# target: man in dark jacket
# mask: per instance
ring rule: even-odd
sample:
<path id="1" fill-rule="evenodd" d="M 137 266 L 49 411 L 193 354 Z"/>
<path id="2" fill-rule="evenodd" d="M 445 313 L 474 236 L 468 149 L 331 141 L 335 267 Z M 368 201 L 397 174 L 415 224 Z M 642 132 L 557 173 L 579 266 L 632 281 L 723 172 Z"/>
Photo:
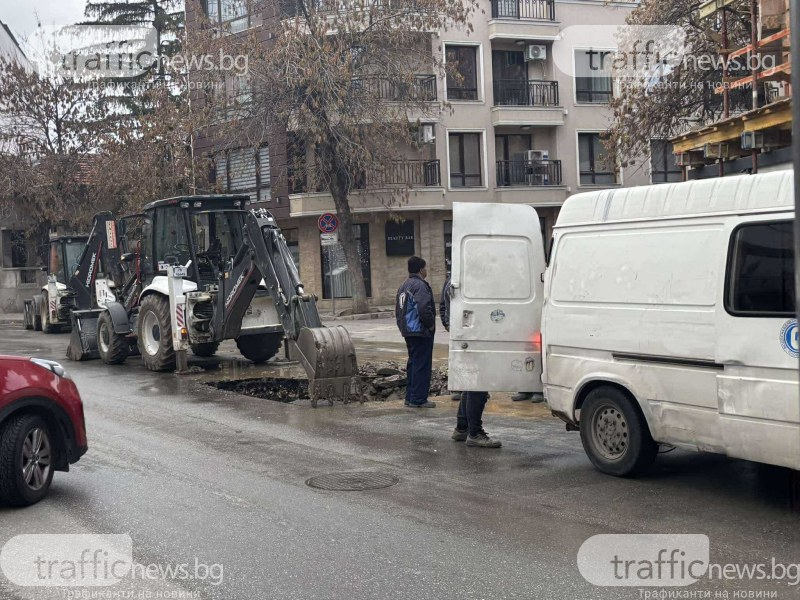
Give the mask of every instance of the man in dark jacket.
<path id="1" fill-rule="evenodd" d="M 425 260 L 413 255 L 408 261 L 409 278 L 399 287 L 396 298 L 396 316 L 398 328 L 405 340 L 408 349 L 406 405 L 413 407 L 433 408 L 436 404 L 428 400 L 431 376 L 436 314 L 434 297 L 430 286 L 425 280 L 427 273 Z"/>

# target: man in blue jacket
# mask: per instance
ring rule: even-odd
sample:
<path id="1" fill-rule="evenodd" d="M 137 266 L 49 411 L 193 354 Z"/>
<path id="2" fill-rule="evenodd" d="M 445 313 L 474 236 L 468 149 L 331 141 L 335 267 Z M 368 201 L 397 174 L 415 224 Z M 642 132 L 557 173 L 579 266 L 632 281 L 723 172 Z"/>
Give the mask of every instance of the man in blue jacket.
<path id="1" fill-rule="evenodd" d="M 436 404 L 428 400 L 431 376 L 436 314 L 434 297 L 430 286 L 425 280 L 427 273 L 425 260 L 413 255 L 408 261 L 409 278 L 399 287 L 396 298 L 396 318 L 398 327 L 405 340 L 408 350 L 407 375 L 408 381 L 405 405 L 418 408 L 433 408 Z"/>

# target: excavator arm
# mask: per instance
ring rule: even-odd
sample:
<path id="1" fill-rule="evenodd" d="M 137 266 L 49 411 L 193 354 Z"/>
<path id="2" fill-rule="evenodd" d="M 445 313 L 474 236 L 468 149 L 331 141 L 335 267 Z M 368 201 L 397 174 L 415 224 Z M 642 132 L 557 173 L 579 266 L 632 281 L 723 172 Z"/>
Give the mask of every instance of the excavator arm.
<path id="1" fill-rule="evenodd" d="M 273 301 L 290 347 L 290 354 L 302 364 L 309 378 L 309 391 L 314 405 L 320 397 L 332 401 L 336 398 L 348 399 L 352 395 L 361 396 L 355 350 L 347 330 L 342 326 L 324 327 L 320 319 L 315 296 L 306 292 L 284 238 L 272 215 L 264 209 L 247 211 L 244 216 L 243 243 L 223 274 L 215 317 L 214 329 L 223 332 L 224 337 L 236 337 L 242 319 L 262 280 Z"/>

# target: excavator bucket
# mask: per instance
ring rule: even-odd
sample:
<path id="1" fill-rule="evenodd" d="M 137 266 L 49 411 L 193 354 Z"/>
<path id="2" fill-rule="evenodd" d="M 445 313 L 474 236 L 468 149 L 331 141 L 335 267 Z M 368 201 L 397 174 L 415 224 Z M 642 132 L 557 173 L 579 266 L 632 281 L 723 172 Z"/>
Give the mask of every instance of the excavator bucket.
<path id="1" fill-rule="evenodd" d="M 99 355 L 96 336 L 97 334 L 97 326 L 99 315 L 103 312 L 102 309 L 90 309 L 88 310 L 74 310 L 71 314 L 71 321 L 72 327 L 69 344 L 67 350 L 67 357 L 72 360 L 77 361 L 87 360 L 99 358 Z"/>
<path id="2" fill-rule="evenodd" d="M 343 326 L 302 328 L 294 345 L 296 357 L 307 372 L 309 380 L 309 391 L 313 406 L 316 406 L 319 399 L 327 399 L 331 405 L 336 398 L 347 402 L 355 395 L 362 401 L 360 382 L 355 350 L 348 332 Z"/>

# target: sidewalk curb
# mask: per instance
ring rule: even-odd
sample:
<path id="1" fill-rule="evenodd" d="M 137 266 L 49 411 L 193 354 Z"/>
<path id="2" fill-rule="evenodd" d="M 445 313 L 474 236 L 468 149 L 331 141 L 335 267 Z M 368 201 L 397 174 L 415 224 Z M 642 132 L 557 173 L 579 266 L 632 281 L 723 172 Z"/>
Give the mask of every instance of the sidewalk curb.
<path id="1" fill-rule="evenodd" d="M 370 320 L 394 318 L 394 312 L 380 312 L 378 313 L 371 313 L 351 315 L 331 316 L 323 316 L 323 320 L 328 321 L 353 321 Z"/>

